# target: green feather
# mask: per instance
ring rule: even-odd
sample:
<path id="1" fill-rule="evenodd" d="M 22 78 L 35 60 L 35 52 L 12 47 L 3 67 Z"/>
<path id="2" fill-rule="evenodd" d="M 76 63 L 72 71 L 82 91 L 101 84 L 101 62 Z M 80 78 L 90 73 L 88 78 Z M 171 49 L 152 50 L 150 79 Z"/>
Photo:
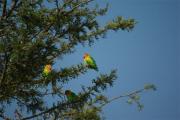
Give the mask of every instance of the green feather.
<path id="1" fill-rule="evenodd" d="M 71 95 L 68 95 L 67 98 L 69 102 L 71 102 L 77 100 L 78 97 L 75 93 L 71 92 Z"/>
<path id="2" fill-rule="evenodd" d="M 43 77 L 48 77 L 48 74 L 44 72 L 42 74 Z"/>
<path id="3" fill-rule="evenodd" d="M 87 60 L 87 63 L 89 68 L 94 69 L 97 71 L 98 71 L 98 68 L 95 61 L 91 56 L 90 59 Z"/>

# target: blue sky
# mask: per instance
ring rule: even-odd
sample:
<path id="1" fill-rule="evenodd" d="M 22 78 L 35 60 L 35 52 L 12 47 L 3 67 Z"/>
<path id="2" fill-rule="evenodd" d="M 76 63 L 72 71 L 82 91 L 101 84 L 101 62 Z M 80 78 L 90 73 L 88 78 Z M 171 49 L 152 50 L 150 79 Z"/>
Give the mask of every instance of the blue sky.
<path id="1" fill-rule="evenodd" d="M 87 47 L 77 46 L 76 53 L 69 56 L 65 56 L 63 60 L 58 63 L 58 66 L 68 66 L 82 62 L 82 57 L 85 52 L 90 53 L 96 60 L 99 67 L 100 73 L 108 73 L 111 69 L 116 68 L 118 69 L 118 78 L 115 83 L 114 87 L 105 92 L 109 98 L 140 88 L 146 83 L 154 83 L 157 87 L 157 92 L 147 92 L 142 94 L 141 102 L 146 106 L 140 113 L 135 105 L 128 105 L 125 99 L 115 101 L 104 108 L 103 113 L 107 120 L 117 120 L 121 119 L 128 120 L 179 120 L 180 118 L 180 68 L 180 16 L 178 12 L 180 11 L 180 1 L 176 0 L 100 0 L 99 3 L 103 6 L 105 2 L 110 2 L 110 9 L 106 16 L 97 19 L 102 23 L 112 19 L 116 16 L 123 16 L 126 18 L 135 18 L 138 22 L 134 30 L 131 32 L 120 31 L 116 32 L 109 32 L 104 40 L 103 38 L 96 42 L 96 44 L 91 47 Z M 91 79 L 96 77 L 99 74 L 91 70 L 90 72 L 73 81 L 65 87 L 78 92 L 81 85 L 91 85 Z"/>

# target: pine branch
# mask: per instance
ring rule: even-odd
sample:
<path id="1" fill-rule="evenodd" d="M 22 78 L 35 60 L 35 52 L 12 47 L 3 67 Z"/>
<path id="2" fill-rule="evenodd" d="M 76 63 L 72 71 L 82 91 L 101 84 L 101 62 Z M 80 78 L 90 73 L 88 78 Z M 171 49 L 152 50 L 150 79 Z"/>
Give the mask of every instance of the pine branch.
<path id="1" fill-rule="evenodd" d="M 71 13 L 72 12 L 80 6 L 84 4 L 86 4 L 95 0 L 82 0 L 82 2 L 81 2 L 77 5 L 70 11 L 68 12 Z"/>
<path id="2" fill-rule="evenodd" d="M 67 102 L 63 102 L 65 103 L 62 103 L 58 105 L 48 109 L 40 113 L 27 117 L 20 119 L 22 120 L 26 120 L 38 117 L 39 116 L 43 115 L 47 113 L 51 113 L 53 111 L 57 109 L 60 110 L 64 109 L 65 107 L 71 105 L 72 103 Z M 76 102 L 72 102 L 74 103 Z M 78 101 L 77 100 L 77 102 L 78 102 Z"/>
<path id="3" fill-rule="evenodd" d="M 0 79 L 0 86 L 3 84 L 5 77 L 8 64 L 8 59 L 7 50 L 6 46 L 7 48 L 7 44 L 5 40 L 3 38 L 3 43 L 5 47 L 4 52 L 4 69 L 3 67 L 2 75 Z"/>
<path id="4" fill-rule="evenodd" d="M 81 2 L 70 10 L 70 11 L 65 12 L 64 10 L 63 12 L 63 6 L 62 8 L 58 8 L 58 5 L 56 9 L 58 9 L 58 11 L 57 15 L 61 13 L 63 13 L 63 16 L 68 16 L 69 15 L 80 6 L 84 4 L 86 4 L 92 1 L 95 1 L 93 0 L 85 0 Z M 43 29 L 35 34 L 34 34 L 32 38 L 30 38 L 31 40 L 35 39 L 38 35 L 42 33 L 43 34 L 47 32 L 53 25 L 55 23 L 51 22 L 53 23 L 50 23 Z M 61 33 L 63 34 L 56 36 L 60 38 L 62 37 L 66 34 L 68 34 L 66 33 L 70 30 L 69 29 L 63 32 Z M 69 3 L 73 1 L 74 0 L 72 0 L 67 3 Z M 67 4 L 66 2 L 64 5 Z M 56 37 L 55 35 L 54 38 Z M 56 4 L 57 6 L 57 3 Z M 55 13 L 55 10 L 54 11 Z"/>
<path id="5" fill-rule="evenodd" d="M 83 100 L 87 100 L 87 97 L 88 99 L 94 90 L 97 91 L 98 89 L 99 88 L 104 89 L 106 88 L 108 84 L 112 85 L 112 81 L 116 78 L 115 73 L 115 71 L 113 71 L 108 75 L 101 75 L 101 76 L 97 78 L 97 82 L 98 81 L 104 82 L 103 81 L 105 82 L 101 84 L 103 85 L 100 85 L 100 83 L 93 85 L 95 86 L 90 87 L 85 91 L 83 92 L 85 93 L 80 94 L 80 96 L 78 100 L 73 102 L 74 103 L 70 103 L 68 102 L 62 103 L 54 107 L 50 108 L 49 109 L 45 111 L 32 116 L 21 119 L 24 120 L 31 119 L 42 115 L 48 113 L 49 113 L 57 109 L 60 111 L 64 109 L 66 105 L 67 106 L 70 106 L 68 105 L 75 104 L 81 102 L 81 103 L 85 101 Z"/>
<path id="6" fill-rule="evenodd" d="M 60 80 L 62 82 L 66 82 L 71 79 L 73 79 L 77 77 L 81 74 L 85 74 L 83 73 L 87 72 L 87 70 L 88 68 L 82 64 L 79 64 L 75 66 L 76 65 L 74 65 L 68 68 L 64 68 L 59 71 L 60 72 L 55 73 L 55 78 Z M 43 77 L 42 79 L 29 81 L 32 82 L 30 83 L 34 85 L 41 84 L 42 84 L 46 81 Z M 49 83 L 51 82 L 50 80 Z M 52 80 L 54 80 L 53 78 Z"/>
<path id="7" fill-rule="evenodd" d="M 13 97 L 15 96 L 11 97 L 18 102 L 26 106 L 28 106 L 28 104 L 24 102 L 17 97 Z"/>
<path id="8" fill-rule="evenodd" d="M 0 81 L 0 87 L 4 81 L 7 67 L 8 62 L 7 57 L 7 53 L 5 51 L 5 60 L 4 67 Z"/>

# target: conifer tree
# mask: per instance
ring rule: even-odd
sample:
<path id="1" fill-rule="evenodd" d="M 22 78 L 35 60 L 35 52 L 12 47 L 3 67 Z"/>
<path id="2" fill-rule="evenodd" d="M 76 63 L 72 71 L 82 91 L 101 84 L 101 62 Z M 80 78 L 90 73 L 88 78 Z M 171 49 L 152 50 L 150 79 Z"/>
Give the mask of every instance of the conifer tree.
<path id="1" fill-rule="evenodd" d="M 79 45 L 92 46 L 96 40 L 104 36 L 110 30 L 116 31 L 120 30 L 125 31 L 131 31 L 136 23 L 135 19 L 125 19 L 119 15 L 117 17 L 103 26 L 101 26 L 96 17 L 105 15 L 108 9 L 108 5 L 102 9 L 96 5 L 94 0 L 0 0 L 0 117 L 3 119 L 20 119 L 25 120 L 34 118 L 37 119 L 50 119 L 57 120 L 55 119 L 82 120 L 98 120 L 102 119 L 101 111 L 104 105 L 122 97 L 127 97 L 127 101 L 129 104 L 133 103 L 137 104 L 139 109 L 143 107 L 139 100 L 139 93 L 151 89 L 155 90 L 155 86 L 151 84 L 145 85 L 142 89 L 109 99 L 101 92 L 112 86 L 117 77 L 115 69 L 106 74 L 101 74 L 99 70 L 99 76 L 96 78 L 92 78 L 92 86 L 86 87 L 80 87 L 79 93 L 75 93 L 65 90 L 63 86 L 72 80 L 77 78 L 83 74 L 87 73 L 89 69 L 82 61 L 70 67 L 61 68 L 60 70 L 55 70 L 52 66 L 57 62 L 57 58 L 62 58 L 74 53 L 75 46 Z M 15 105 L 14 115 L 8 117 L 7 103 L 11 106 Z M 50 105 L 46 104 L 48 100 L 47 97 L 57 99 Z M 66 98 L 66 95 L 70 95 L 70 93 L 73 93 L 76 99 Z"/>

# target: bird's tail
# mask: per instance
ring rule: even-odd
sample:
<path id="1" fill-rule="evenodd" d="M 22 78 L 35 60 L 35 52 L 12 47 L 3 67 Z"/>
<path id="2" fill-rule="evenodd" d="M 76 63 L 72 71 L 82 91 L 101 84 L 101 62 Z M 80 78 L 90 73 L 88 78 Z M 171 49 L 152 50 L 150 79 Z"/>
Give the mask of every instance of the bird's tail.
<path id="1" fill-rule="evenodd" d="M 99 70 L 97 66 L 94 68 L 98 73 Z"/>

